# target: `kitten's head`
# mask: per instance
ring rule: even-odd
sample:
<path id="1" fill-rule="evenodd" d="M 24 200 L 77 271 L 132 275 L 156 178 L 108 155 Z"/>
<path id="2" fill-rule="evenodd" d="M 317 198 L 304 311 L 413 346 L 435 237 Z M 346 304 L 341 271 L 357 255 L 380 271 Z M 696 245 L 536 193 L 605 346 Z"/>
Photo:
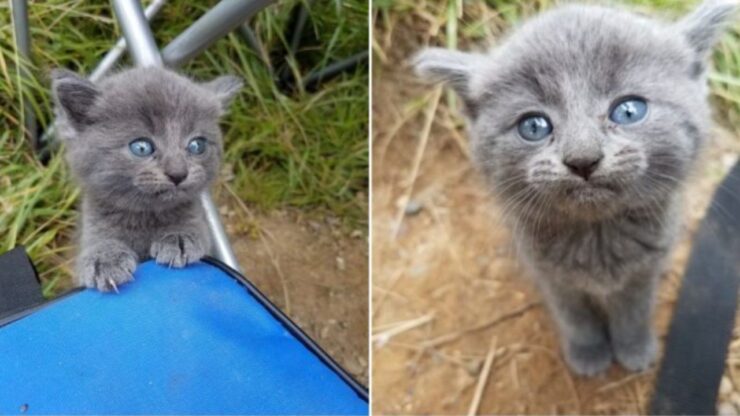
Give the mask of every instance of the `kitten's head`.
<path id="1" fill-rule="evenodd" d="M 241 82 L 233 76 L 223 76 L 206 83 L 196 83 L 169 70 L 156 68 L 136 68 L 121 72 L 94 84 L 68 71 L 56 70 L 52 72 L 54 98 L 60 136 L 65 140 L 68 162 L 86 193 L 123 208 L 150 210 L 164 209 L 192 200 L 214 180 L 218 173 L 222 150 L 222 136 L 217 121 L 241 86 Z"/>
<path id="2" fill-rule="evenodd" d="M 707 100 L 706 73 L 711 49 L 734 10 L 734 1 L 708 1 L 680 22 L 668 24 L 623 11 L 594 6 L 569 5 L 547 12 L 524 24 L 497 47 L 485 55 L 432 48 L 421 52 L 415 59 L 416 70 L 425 78 L 449 83 L 464 100 L 475 160 L 504 202 L 519 207 L 519 212 L 541 216 L 543 208 L 567 217 L 599 219 L 628 208 L 664 199 L 678 186 L 688 173 L 707 134 L 710 116 Z"/>

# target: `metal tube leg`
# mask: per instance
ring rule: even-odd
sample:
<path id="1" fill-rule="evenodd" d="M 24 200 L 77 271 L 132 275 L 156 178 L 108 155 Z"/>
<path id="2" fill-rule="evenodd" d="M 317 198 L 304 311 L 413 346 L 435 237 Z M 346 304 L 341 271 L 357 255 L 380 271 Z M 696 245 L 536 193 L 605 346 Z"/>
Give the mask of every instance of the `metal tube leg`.
<path id="1" fill-rule="evenodd" d="M 204 209 L 213 245 L 212 251 L 215 257 L 236 270 L 241 270 L 228 240 L 228 237 L 220 220 L 218 210 L 209 193 L 205 192 L 200 195 L 200 199 Z"/>
<path id="2" fill-rule="evenodd" d="M 121 37 L 116 44 L 103 58 L 89 76 L 90 82 L 95 82 L 102 78 L 110 69 L 114 67 L 127 48 L 127 43 L 125 37 Z M 167 0 L 155 0 L 144 10 L 144 14 L 147 21 L 151 21 L 159 12 L 167 2 Z"/>
<path id="3" fill-rule="evenodd" d="M 222 0 L 165 47 L 162 51 L 162 57 L 166 65 L 170 67 L 178 67 L 197 55 L 215 41 L 235 29 L 255 14 L 277 0 Z"/>
<path id="4" fill-rule="evenodd" d="M 114 0 L 114 9 L 129 47 L 129 52 L 138 66 L 162 66 L 163 62 L 139 2 L 135 0 Z M 226 264 L 236 270 L 240 269 L 227 238 L 226 234 L 220 221 L 216 207 L 208 193 L 204 192 L 200 197 L 213 243 L 213 255 Z"/>
<path id="5" fill-rule="evenodd" d="M 124 37 L 129 45 L 129 53 L 137 66 L 163 66 L 163 62 L 140 3 L 136 0 L 113 0 L 114 9 Z"/>
<path id="6" fill-rule="evenodd" d="M 11 3 L 15 45 L 19 54 L 27 63 L 31 62 L 30 34 L 29 29 L 27 0 L 12 0 Z M 34 149 L 39 149 L 39 144 L 37 126 L 35 115 L 29 100 L 23 97 L 23 109 L 24 125 L 26 134 L 30 139 Z M 22 64 L 17 69 L 20 77 L 27 79 L 31 77 L 30 73 Z M 22 87 L 19 92 L 23 95 L 23 91 Z"/>

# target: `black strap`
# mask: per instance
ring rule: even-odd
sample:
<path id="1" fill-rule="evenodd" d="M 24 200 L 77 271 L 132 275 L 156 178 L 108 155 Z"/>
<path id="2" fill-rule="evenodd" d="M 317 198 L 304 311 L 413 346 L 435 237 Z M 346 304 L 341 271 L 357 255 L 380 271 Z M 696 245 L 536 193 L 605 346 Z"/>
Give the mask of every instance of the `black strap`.
<path id="1" fill-rule="evenodd" d="M 27 255 L 24 248 L 19 246 L 8 252 L 0 255 L 0 321 L 23 310 L 32 308 L 41 304 L 45 301 L 42 295 L 40 284 L 36 271 L 33 265 Z"/>
<path id="2" fill-rule="evenodd" d="M 716 414 L 716 404 L 720 382 L 724 371 L 726 356 L 734 325 L 740 276 L 740 161 L 720 186 L 715 195 L 707 215 L 694 239 L 694 244 L 666 341 L 665 352 L 650 408 L 650 414 L 666 415 L 671 414 L 686 414 L 705 415 Z"/>

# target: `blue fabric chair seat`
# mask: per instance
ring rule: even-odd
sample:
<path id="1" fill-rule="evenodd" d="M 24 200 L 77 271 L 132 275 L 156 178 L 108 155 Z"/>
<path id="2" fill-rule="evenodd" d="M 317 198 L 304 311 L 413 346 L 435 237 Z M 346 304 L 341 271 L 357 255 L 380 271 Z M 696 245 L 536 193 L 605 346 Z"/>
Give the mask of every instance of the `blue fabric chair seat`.
<path id="1" fill-rule="evenodd" d="M 36 312 L 0 328 L 0 414 L 368 414 L 368 405 L 345 380 L 296 336 L 243 286 L 221 269 L 211 264 L 201 263 L 182 269 L 170 269 L 148 262 L 141 265 L 135 273 L 135 281 L 120 288 L 120 294 L 105 294 L 90 290 L 81 291 L 49 304 Z"/>

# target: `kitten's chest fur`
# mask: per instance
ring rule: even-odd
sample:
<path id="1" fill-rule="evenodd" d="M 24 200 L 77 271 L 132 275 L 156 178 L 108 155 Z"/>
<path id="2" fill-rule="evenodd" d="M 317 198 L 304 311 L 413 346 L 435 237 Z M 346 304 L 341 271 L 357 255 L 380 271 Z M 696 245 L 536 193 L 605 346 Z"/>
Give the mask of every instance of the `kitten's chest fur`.
<path id="1" fill-rule="evenodd" d="M 655 273 L 660 273 L 667 253 L 671 250 L 680 226 L 679 206 L 672 200 L 660 211 L 649 210 L 622 213 L 605 220 L 589 222 L 555 222 L 536 227 L 524 225 L 514 232 L 518 252 L 537 279 L 547 279 L 563 285 L 571 286 L 596 294 L 604 294 L 623 288 L 631 279 L 652 278 Z"/>
<path id="2" fill-rule="evenodd" d="M 148 258 L 152 242 L 168 233 L 175 232 L 187 224 L 198 223 L 203 216 L 202 208 L 196 200 L 177 206 L 163 210 L 127 210 L 111 206 L 91 198 L 84 198 L 82 212 L 82 226 L 96 235 L 90 237 L 116 239 L 122 241 L 134 250 L 141 259 Z"/>

